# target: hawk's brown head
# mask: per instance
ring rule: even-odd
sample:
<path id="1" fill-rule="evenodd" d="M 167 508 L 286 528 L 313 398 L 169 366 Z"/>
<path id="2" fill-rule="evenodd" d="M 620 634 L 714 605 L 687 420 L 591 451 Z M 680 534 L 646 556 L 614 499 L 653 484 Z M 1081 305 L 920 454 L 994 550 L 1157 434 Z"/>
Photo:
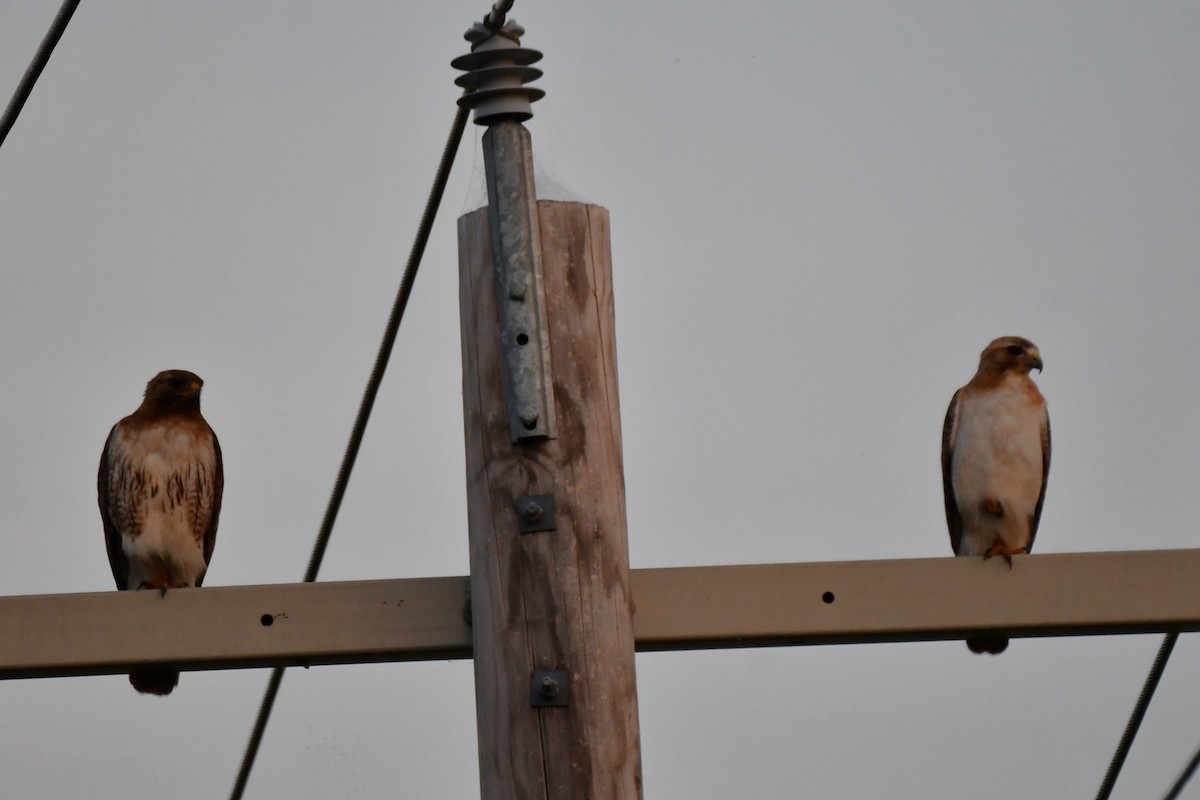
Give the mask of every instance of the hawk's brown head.
<path id="1" fill-rule="evenodd" d="M 1021 337 L 1007 336 L 993 340 L 981 353 L 979 369 L 980 373 L 998 374 L 1011 371 L 1026 375 L 1033 369 L 1042 370 L 1043 364 L 1038 348 L 1030 341 Z"/>
<path id="2" fill-rule="evenodd" d="M 203 380 L 192 372 L 181 370 L 168 370 L 159 373 L 147 383 L 142 408 L 153 413 L 199 412 L 200 397 Z"/>

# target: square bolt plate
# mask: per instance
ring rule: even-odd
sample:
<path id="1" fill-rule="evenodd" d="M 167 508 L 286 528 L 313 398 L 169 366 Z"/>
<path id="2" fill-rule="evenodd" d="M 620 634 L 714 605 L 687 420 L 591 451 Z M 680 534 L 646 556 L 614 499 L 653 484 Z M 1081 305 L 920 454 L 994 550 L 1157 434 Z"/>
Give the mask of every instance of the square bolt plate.
<path id="1" fill-rule="evenodd" d="M 523 496 L 516 501 L 516 509 L 519 534 L 546 531 L 556 530 L 556 503 L 553 495 L 538 495 L 534 496 Z"/>
<path id="2" fill-rule="evenodd" d="M 569 680 L 567 671 L 536 670 L 532 673 L 530 704 L 535 707 L 569 707 Z"/>

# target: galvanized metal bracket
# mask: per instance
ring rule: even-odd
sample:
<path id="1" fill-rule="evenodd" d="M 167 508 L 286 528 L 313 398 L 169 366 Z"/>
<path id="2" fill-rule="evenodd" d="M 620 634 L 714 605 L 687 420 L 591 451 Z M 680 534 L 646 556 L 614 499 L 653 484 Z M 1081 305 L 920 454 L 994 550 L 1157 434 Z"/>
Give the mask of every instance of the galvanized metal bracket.
<path id="1" fill-rule="evenodd" d="M 569 683 L 568 672 L 564 671 L 536 670 L 532 673 L 530 704 L 534 707 L 569 707 Z"/>
<path id="2" fill-rule="evenodd" d="M 518 524 L 518 532 L 523 534 L 546 531 L 552 531 L 556 529 L 556 503 L 553 495 L 523 496 L 517 500 L 516 505 Z"/>
<path id="3" fill-rule="evenodd" d="M 503 119 L 492 123 L 482 138 L 489 200 L 488 210 L 495 275 L 505 391 L 507 400 L 511 442 L 533 439 L 556 438 L 556 428 L 536 198 L 532 162 L 532 149 L 529 133 L 518 121 Z"/>

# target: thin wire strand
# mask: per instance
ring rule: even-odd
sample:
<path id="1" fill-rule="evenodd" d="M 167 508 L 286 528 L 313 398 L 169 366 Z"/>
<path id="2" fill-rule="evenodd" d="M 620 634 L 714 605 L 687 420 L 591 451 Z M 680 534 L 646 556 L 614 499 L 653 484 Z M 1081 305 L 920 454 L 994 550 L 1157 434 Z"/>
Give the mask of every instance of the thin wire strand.
<path id="1" fill-rule="evenodd" d="M 433 184 L 417 230 L 401 282 L 355 422 L 304 578 L 305 583 L 315 581 L 336 520 L 373 406 L 383 378 L 433 224 L 466 125 L 469 109 L 459 106 L 439 163 Z M 231 800 L 240 800 L 252 769 L 284 672 L 285 667 L 274 667 L 231 795 Z"/>
<path id="2" fill-rule="evenodd" d="M 1178 798 L 1200 764 L 1200 749 L 1198 749 L 1187 766 L 1177 779 L 1175 783 L 1163 800 L 1176 800 Z"/>
<path id="3" fill-rule="evenodd" d="M 238 774 L 231 795 L 232 800 L 238 800 L 242 797 L 260 745 L 285 671 L 284 667 L 275 667 L 272 671 Z"/>
<path id="4" fill-rule="evenodd" d="M 1096 797 L 1096 800 L 1108 800 L 1159 682 L 1178 637 L 1178 632 L 1170 632 L 1165 635 L 1128 722 L 1125 728 Z"/>
<path id="5" fill-rule="evenodd" d="M 32 61 L 24 74 L 0 119 L 0 145 L 2 145 L 25 104 L 81 0 L 64 0 L 50 27 L 39 46 Z"/>

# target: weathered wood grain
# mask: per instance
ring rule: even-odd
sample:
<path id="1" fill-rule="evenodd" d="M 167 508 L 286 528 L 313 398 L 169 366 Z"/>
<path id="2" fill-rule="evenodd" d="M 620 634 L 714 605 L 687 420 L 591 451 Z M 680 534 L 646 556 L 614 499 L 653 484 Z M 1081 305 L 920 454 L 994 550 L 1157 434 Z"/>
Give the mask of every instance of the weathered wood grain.
<path id="1" fill-rule="evenodd" d="M 640 798 L 641 771 L 609 248 L 607 211 L 594 205 L 538 202 L 546 307 L 558 438 L 511 444 L 501 372 L 495 289 L 486 208 L 459 219 L 464 409 L 475 665 L 483 798 Z M 518 535 L 515 502 L 520 496 L 552 493 L 558 504 L 556 531 Z M 529 701 L 531 673 L 537 669 L 566 670 L 570 675 L 568 708 L 533 708 Z"/>

